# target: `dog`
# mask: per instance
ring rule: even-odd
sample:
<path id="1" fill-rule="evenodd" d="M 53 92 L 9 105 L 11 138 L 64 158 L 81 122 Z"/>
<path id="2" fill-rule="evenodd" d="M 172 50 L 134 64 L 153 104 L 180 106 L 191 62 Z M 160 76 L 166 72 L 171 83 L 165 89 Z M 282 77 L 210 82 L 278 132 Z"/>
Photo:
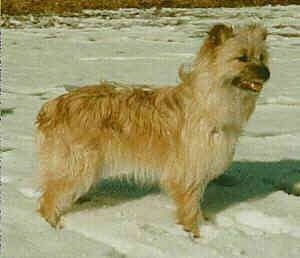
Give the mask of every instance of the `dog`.
<path id="1" fill-rule="evenodd" d="M 161 186 L 175 202 L 177 209 L 177 222 L 195 238 L 199 237 L 199 222 L 203 216 L 200 207 L 201 198 L 208 183 L 223 173 L 229 166 L 233 159 L 236 143 L 241 132 L 255 108 L 255 104 L 264 83 L 269 79 L 268 54 L 266 43 L 267 31 L 262 25 L 254 24 L 234 28 L 224 24 L 217 24 L 211 28 L 189 70 L 179 69 L 181 81 L 178 85 L 156 88 L 148 86 L 122 85 L 117 83 L 103 82 L 99 85 L 84 86 L 49 101 L 43 105 L 37 117 L 37 141 L 42 195 L 39 201 L 39 213 L 54 227 L 61 227 L 61 217 L 79 197 L 86 193 L 94 183 L 107 176 L 115 177 L 131 172 L 142 181 L 154 176 Z"/>

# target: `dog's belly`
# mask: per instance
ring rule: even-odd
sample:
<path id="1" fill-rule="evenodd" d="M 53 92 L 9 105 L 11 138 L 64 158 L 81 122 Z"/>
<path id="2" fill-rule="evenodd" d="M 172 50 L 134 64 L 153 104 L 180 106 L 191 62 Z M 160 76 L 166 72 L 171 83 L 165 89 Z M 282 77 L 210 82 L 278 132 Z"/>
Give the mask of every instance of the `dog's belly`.
<path id="1" fill-rule="evenodd" d="M 107 147 L 105 155 L 101 169 L 101 178 L 113 178 L 128 179 L 133 180 L 140 183 L 156 183 L 159 179 L 159 173 L 160 169 L 154 166 L 153 162 L 149 162 L 143 161 L 139 158 L 138 154 L 134 152 L 130 152 L 127 148 L 111 148 Z M 151 157 L 148 158 L 151 160 Z"/>
<path id="2" fill-rule="evenodd" d="M 148 168 L 144 166 L 136 164 L 129 164 L 125 162 L 119 163 L 120 164 L 116 164 L 109 162 L 105 162 L 102 168 L 101 173 L 101 177 L 104 178 L 117 178 L 124 179 L 133 180 L 136 182 L 143 184 L 149 184 L 158 183 L 159 181 L 159 171 L 152 168 Z"/>

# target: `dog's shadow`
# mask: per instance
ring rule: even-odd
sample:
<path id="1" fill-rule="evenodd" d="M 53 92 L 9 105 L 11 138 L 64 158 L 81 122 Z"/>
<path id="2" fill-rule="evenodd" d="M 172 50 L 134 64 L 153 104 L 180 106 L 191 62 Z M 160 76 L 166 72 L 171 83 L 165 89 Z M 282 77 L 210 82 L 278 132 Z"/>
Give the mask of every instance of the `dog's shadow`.
<path id="1" fill-rule="evenodd" d="M 298 196 L 300 195 L 300 189 L 295 187 L 296 183 L 300 183 L 300 160 L 282 160 L 284 161 L 272 162 L 234 162 L 231 168 L 222 176 L 210 183 L 205 193 L 202 205 L 204 212 L 213 215 L 229 206 L 251 199 L 262 198 L 275 191 L 281 191 Z"/>
<path id="2" fill-rule="evenodd" d="M 234 162 L 230 169 L 223 175 L 209 184 L 204 195 L 202 206 L 208 218 L 229 206 L 250 199 L 261 198 L 275 191 L 283 191 L 289 194 L 300 195 L 300 189 L 294 187 L 296 183 L 300 183 L 300 160 L 286 160 L 275 162 Z M 112 206 L 135 199 L 141 198 L 149 194 L 159 193 L 161 189 L 156 185 L 140 185 L 132 180 L 118 179 L 106 179 L 97 185 L 89 192 L 78 201 L 74 208 L 76 210 L 81 210 L 87 208 L 97 208 L 105 206 Z"/>
<path id="3" fill-rule="evenodd" d="M 156 184 L 141 184 L 135 181 L 134 178 L 126 177 L 122 178 L 113 178 L 105 179 L 93 187 L 88 193 L 83 196 L 76 202 L 75 207 L 71 210 L 81 210 L 87 208 L 99 208 L 107 206 L 112 206 L 132 200 L 137 199 L 144 197 L 149 194 L 159 193 L 161 188 Z"/>

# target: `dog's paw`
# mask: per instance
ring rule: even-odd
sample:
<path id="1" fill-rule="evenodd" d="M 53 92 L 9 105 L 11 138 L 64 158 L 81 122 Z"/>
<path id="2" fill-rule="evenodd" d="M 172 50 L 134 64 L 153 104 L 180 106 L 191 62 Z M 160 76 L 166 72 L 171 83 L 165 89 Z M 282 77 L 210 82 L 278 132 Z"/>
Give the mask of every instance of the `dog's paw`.
<path id="1" fill-rule="evenodd" d="M 55 229 L 62 229 L 63 227 L 63 221 L 62 217 L 57 210 L 56 210 L 52 212 L 49 212 L 45 209 L 41 208 L 37 210 L 40 215 Z"/>

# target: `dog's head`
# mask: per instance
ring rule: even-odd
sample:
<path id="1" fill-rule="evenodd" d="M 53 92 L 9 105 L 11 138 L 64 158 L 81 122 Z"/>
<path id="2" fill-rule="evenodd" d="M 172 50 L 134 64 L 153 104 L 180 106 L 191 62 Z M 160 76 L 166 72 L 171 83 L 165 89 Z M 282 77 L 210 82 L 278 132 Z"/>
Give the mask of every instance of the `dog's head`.
<path id="1" fill-rule="evenodd" d="M 209 31 L 208 36 L 199 52 L 198 59 L 199 62 L 204 59 L 208 62 L 209 69 L 213 71 L 215 79 L 218 80 L 218 85 L 226 85 L 240 88 L 242 90 L 257 93 L 261 91 L 263 84 L 270 78 L 270 72 L 268 66 L 268 55 L 266 45 L 266 40 L 267 32 L 265 28 L 257 24 L 235 29 L 224 24 L 220 24 L 215 26 Z"/>

